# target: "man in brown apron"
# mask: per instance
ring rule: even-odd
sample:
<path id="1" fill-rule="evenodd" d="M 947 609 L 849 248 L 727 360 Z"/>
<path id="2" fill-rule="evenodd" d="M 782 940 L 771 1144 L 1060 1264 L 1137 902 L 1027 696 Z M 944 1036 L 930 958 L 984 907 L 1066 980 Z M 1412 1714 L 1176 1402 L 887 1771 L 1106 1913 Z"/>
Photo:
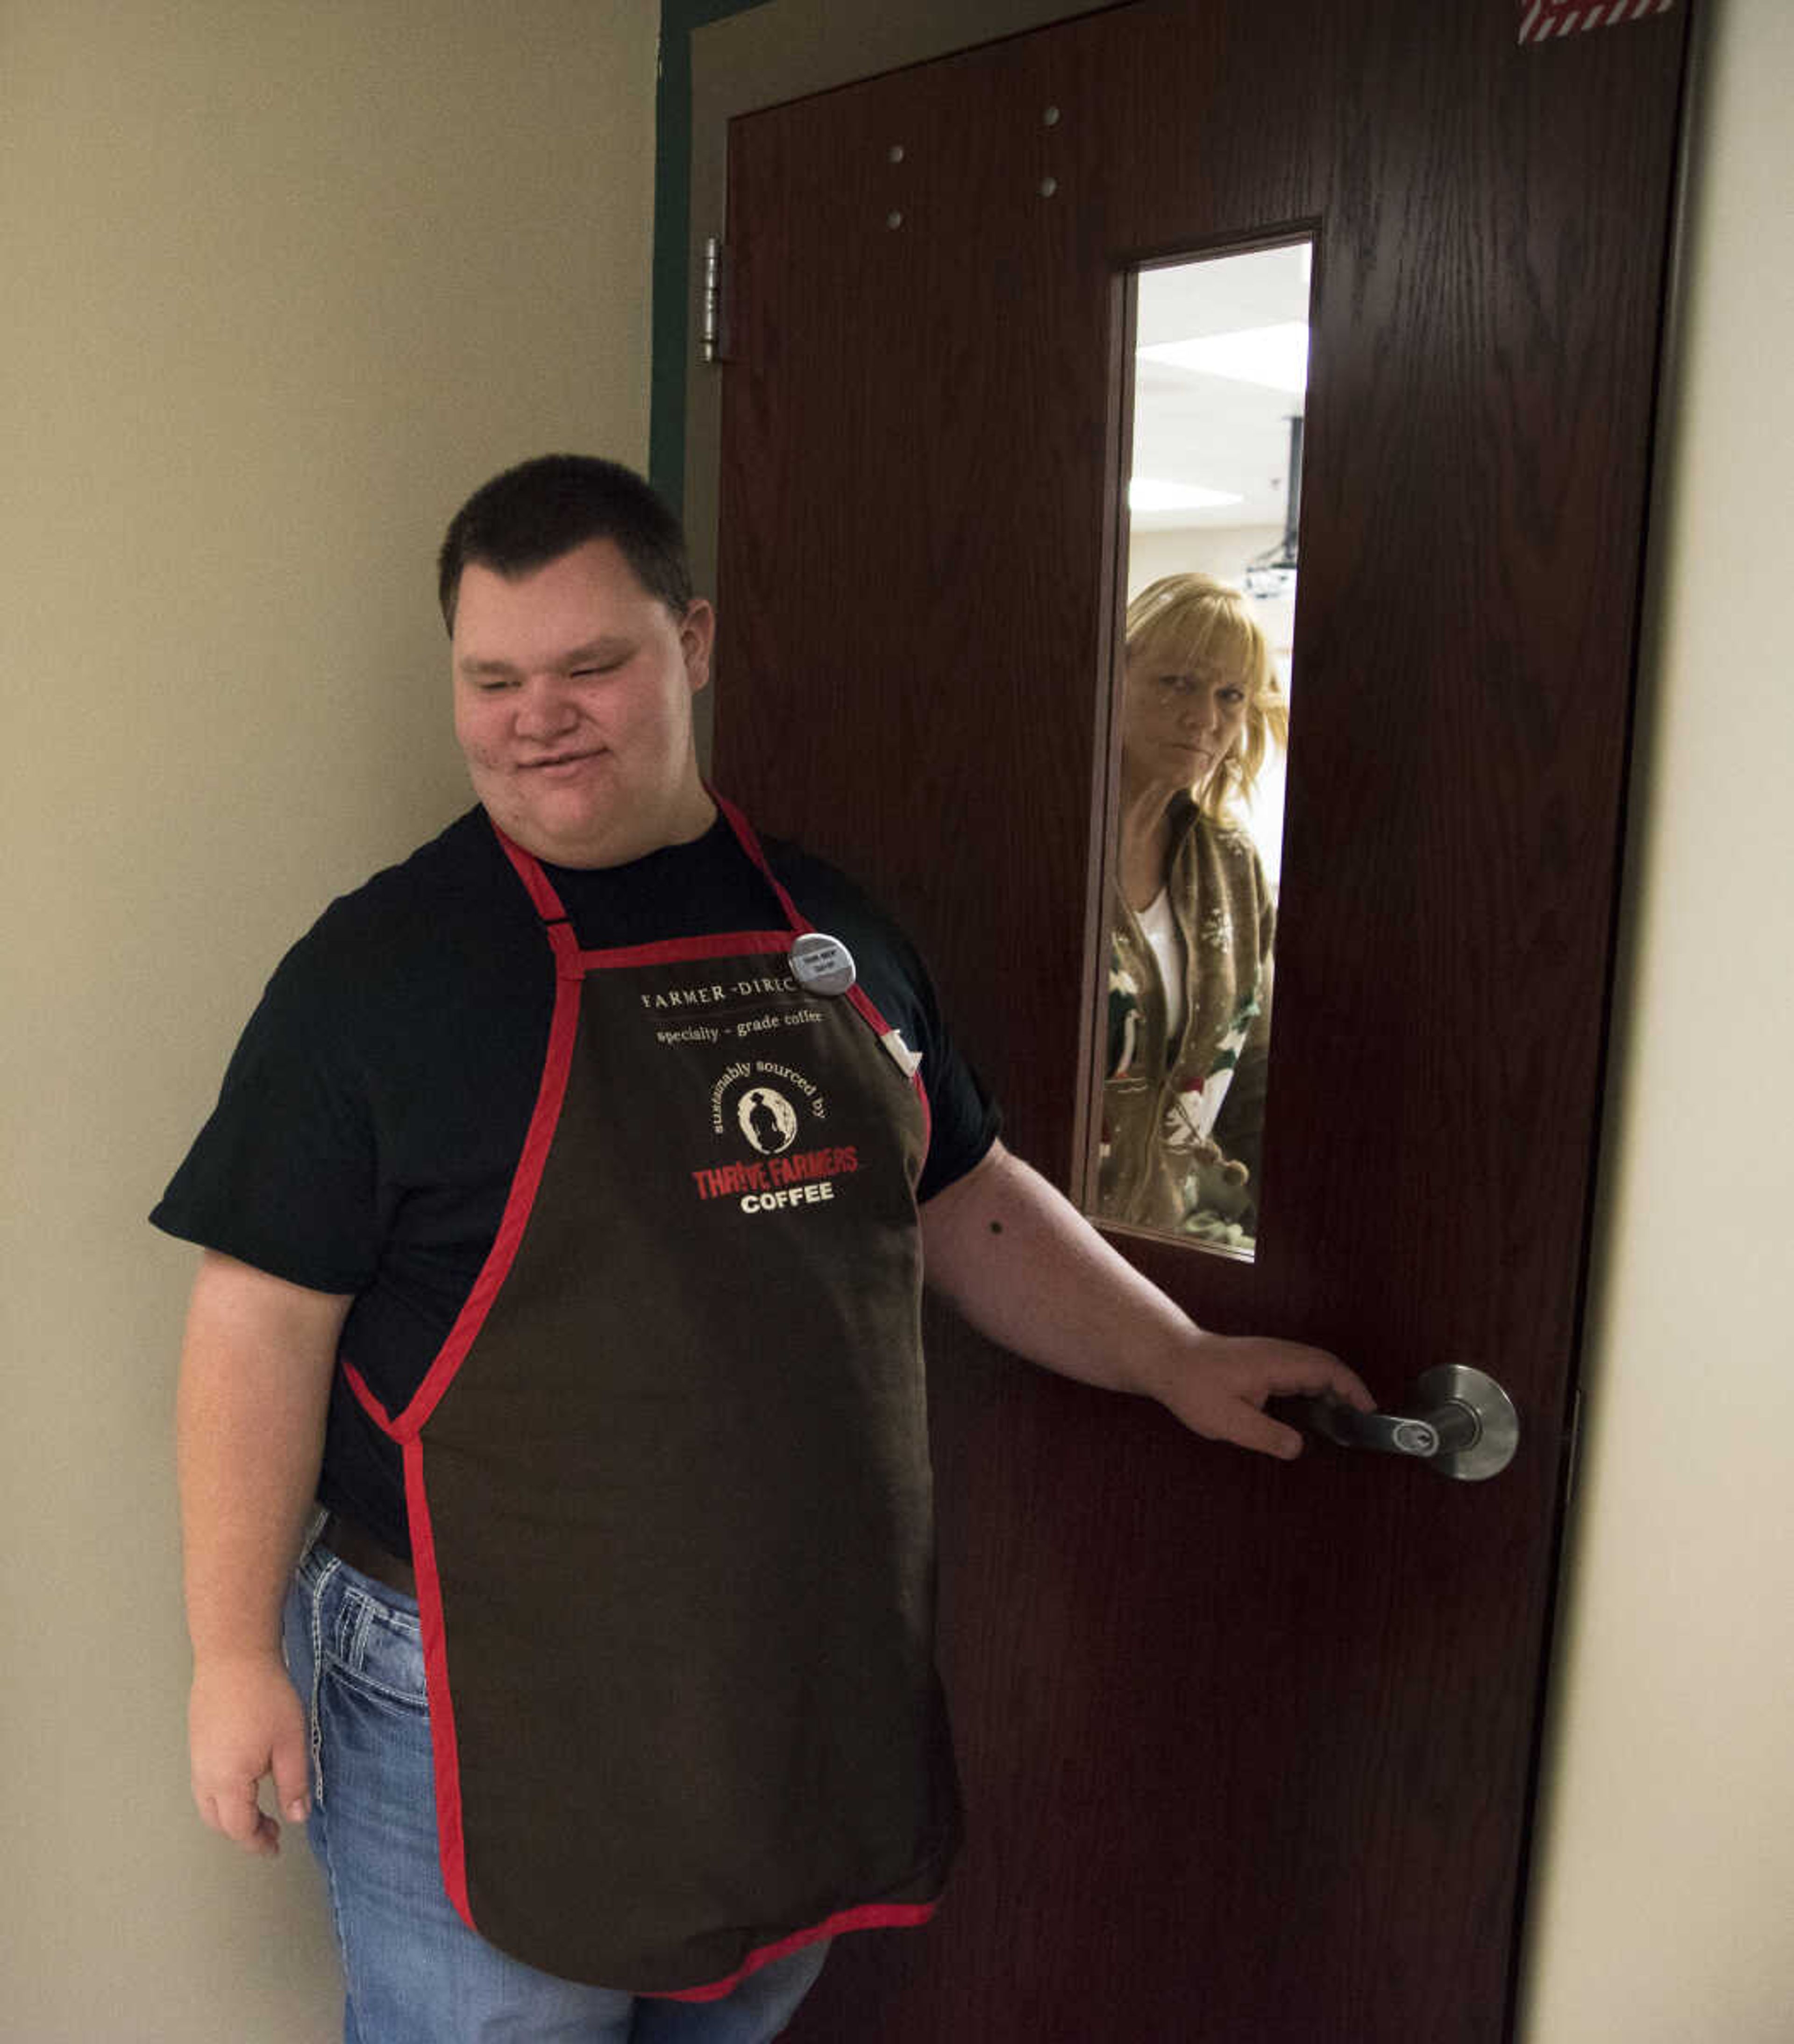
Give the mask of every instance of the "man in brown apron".
<path id="1" fill-rule="evenodd" d="M 440 563 L 460 740 L 480 806 L 406 862 L 336 905 L 281 966 L 233 1062 L 218 1106 L 154 1217 L 206 1250 L 190 1311 L 179 1413 L 196 1797 L 205 1820 L 252 1852 L 275 1850 L 279 1822 L 257 1806 L 264 1775 L 328 1868 L 348 1987 L 345 2036 L 369 2044 L 503 2035 L 753 2043 L 780 2031 L 840 1931 L 925 1921 L 938 1898 L 959 1835 L 952 1756 L 932 1658 L 931 1522 L 918 1300 L 923 1272 L 985 1331 L 1049 1369 L 1158 1398 L 1199 1433 L 1285 1455 L 1299 1443 L 1260 1408 L 1276 1393 L 1329 1389 L 1368 1405 L 1358 1380 L 1319 1350 L 1203 1335 L 996 1139 L 994 1111 L 953 1051 L 918 961 L 871 904 L 795 847 L 769 847 L 699 776 L 691 703 L 707 678 L 713 616 L 691 593 L 676 524 L 639 479 L 607 463 L 552 456 L 497 477 L 456 514 Z"/>

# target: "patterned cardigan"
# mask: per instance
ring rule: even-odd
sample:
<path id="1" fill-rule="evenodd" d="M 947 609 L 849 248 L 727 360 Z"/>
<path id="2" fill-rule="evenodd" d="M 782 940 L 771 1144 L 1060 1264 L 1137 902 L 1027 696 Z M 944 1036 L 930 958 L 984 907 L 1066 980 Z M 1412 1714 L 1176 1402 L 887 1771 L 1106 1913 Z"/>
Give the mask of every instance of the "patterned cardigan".
<path id="1" fill-rule="evenodd" d="M 1157 961 L 1139 919 L 1116 893 L 1112 900 L 1107 1045 L 1099 1208 L 1105 1217 L 1249 1249 L 1255 1233 L 1270 1012 L 1274 909 L 1268 878 L 1248 832 L 1206 817 L 1186 796 L 1174 804 L 1166 889 L 1185 955 L 1185 1020 L 1176 1041 L 1168 1041 L 1166 999 Z"/>

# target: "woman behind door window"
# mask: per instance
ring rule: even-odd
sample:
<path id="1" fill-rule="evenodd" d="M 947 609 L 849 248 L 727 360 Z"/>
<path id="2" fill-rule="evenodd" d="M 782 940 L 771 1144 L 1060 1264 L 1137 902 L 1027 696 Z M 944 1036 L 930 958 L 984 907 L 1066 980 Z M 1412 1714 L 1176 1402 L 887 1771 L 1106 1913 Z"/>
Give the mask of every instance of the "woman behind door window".
<path id="1" fill-rule="evenodd" d="M 1128 607 L 1117 882 L 1111 897 L 1108 1026 L 1099 1208 L 1106 1217 L 1250 1251 L 1257 1230 L 1275 912 L 1270 883 L 1241 812 L 1271 751 L 1287 744 L 1288 709 L 1263 634 L 1242 594 L 1203 574 L 1165 576 L 1143 590 Z"/>

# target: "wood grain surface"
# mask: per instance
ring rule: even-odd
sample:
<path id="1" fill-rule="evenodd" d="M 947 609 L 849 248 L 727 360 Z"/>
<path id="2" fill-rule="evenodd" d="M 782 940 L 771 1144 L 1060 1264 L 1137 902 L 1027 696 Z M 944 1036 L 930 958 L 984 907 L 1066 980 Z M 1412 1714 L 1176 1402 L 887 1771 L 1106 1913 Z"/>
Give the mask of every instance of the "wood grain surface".
<path id="1" fill-rule="evenodd" d="M 1063 1185 L 1074 1182 L 1089 1045 L 1116 588 L 1126 272 L 1149 259 L 1310 229 L 1317 262 L 1295 648 L 1302 699 L 1290 765 L 1261 1234 L 1253 1266 L 1121 1236 L 1123 1248 L 1207 1324 L 1282 1331 L 1336 1347 L 1397 1408 L 1423 1368 L 1459 1361 L 1491 1370 L 1524 1415 L 1522 1453 L 1497 1481 L 1457 1486 L 1388 1461 L 1319 1450 L 1290 1470 L 1192 1443 L 1155 1410 L 1041 1377 L 944 1322 L 932 1328 L 945 1664 L 967 1786 L 972 1841 L 935 1927 L 844 1942 L 791 2037 L 880 2044 L 1117 2038 L 1130 2044 L 1488 2044 L 1506 2032 L 1586 1258 L 1685 13 L 1521 50 L 1510 6 L 1224 0 L 1123 8 L 743 119 L 731 135 L 732 336 L 725 397 L 717 774 L 761 824 L 837 859 L 889 903 L 930 957 L 957 1035 L 1003 1101 L 1010 1143 Z"/>

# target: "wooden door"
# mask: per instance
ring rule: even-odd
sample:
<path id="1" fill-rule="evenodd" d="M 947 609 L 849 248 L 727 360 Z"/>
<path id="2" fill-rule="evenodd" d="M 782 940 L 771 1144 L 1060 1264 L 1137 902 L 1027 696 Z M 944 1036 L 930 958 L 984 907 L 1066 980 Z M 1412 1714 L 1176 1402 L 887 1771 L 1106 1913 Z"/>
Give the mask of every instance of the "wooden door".
<path id="1" fill-rule="evenodd" d="M 1122 8 L 741 119 L 730 136 L 731 325 L 724 394 L 717 774 L 761 822 L 839 860 L 888 901 L 929 953 L 959 1034 L 1004 1101 L 1011 1145 L 1066 1186 L 1079 1169 L 1107 782 L 1130 267 L 1168 255 L 1311 231 L 1317 261 L 1295 650 L 1302 700 L 1290 767 L 1262 1235 L 1252 1265 L 1126 1236 L 1121 1245 L 1206 1324 L 1281 1331 L 1336 1347 L 1398 1408 L 1424 1368 L 1473 1362 L 1504 1383 L 1523 1416 L 1521 1453 L 1499 1479 L 1459 1485 L 1383 1458 L 1319 1448 L 1292 1470 L 1192 1442 L 1157 1411 L 1030 1373 L 938 1317 L 932 1329 L 945 1666 L 967 1791 L 971 1842 L 935 1927 L 844 1942 L 793 2038 L 914 2044 L 1126 2039 L 1128 2044 L 1484 2044 L 1507 2033 L 1575 1382 L 1614 923 L 1648 464 L 1687 10 L 1524 48 L 1510 0 L 1214 0 Z"/>

